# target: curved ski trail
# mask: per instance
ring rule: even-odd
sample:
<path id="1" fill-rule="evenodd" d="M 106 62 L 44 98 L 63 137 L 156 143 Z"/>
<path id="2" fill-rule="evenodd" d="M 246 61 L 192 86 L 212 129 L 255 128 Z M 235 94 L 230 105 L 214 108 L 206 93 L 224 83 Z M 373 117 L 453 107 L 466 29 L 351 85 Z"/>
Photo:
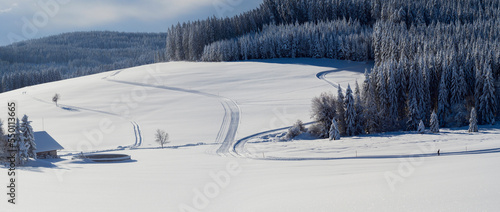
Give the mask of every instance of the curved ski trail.
<path id="1" fill-rule="evenodd" d="M 290 127 L 287 127 L 276 129 L 266 131 L 254 134 L 241 139 L 237 141 L 233 147 L 233 152 L 238 155 L 240 156 L 257 159 L 264 159 L 262 158 L 256 157 L 250 153 L 246 148 L 245 150 L 245 144 L 250 140 L 255 137 L 281 131 L 286 130 L 292 126 L 288 126 Z M 345 93 L 346 89 L 341 87 L 340 83 L 334 82 L 326 78 L 326 75 L 337 72 L 345 70 L 350 70 L 356 67 L 360 66 L 361 65 L 357 65 L 352 67 L 346 68 L 323 71 L 316 74 L 317 78 L 324 81 L 329 84 L 333 87 L 337 89 L 342 88 Z M 300 158 L 296 159 L 292 158 L 283 158 L 280 160 L 300 160 Z M 315 122 L 310 122 L 305 124 L 309 125 L 307 124 L 312 124 Z"/>
<path id="2" fill-rule="evenodd" d="M 133 148 L 137 148 L 141 146 L 142 144 L 142 139 L 143 141 L 142 137 L 141 132 L 139 125 L 134 121 L 131 121 L 132 126 L 133 124 L 135 139 L 135 143 L 130 147 Z"/>
<path id="3" fill-rule="evenodd" d="M 139 124 L 136 121 L 130 120 L 125 117 L 118 114 L 113 113 L 109 112 L 92 109 L 90 109 L 79 107 L 61 104 L 59 106 L 71 109 L 81 110 L 95 113 L 118 117 L 125 120 L 129 122 L 133 125 L 135 140 L 134 144 L 127 146 L 129 148 L 137 148 L 141 146 L 142 144 L 142 140 L 143 140 Z"/>
<path id="4" fill-rule="evenodd" d="M 62 104 L 58 104 L 58 107 L 65 110 L 72 111 L 85 111 L 93 113 L 101 114 L 118 117 L 129 122 L 133 125 L 135 140 L 134 144 L 125 147 L 132 148 L 137 148 L 141 146 L 142 144 L 142 140 L 143 140 L 139 124 L 136 122 L 118 114 L 110 112 L 93 109 L 86 108 L 68 105 Z M 54 103 L 47 101 L 43 100 L 28 94 L 31 98 L 40 102 L 53 105 L 52 104 Z"/>
<path id="5" fill-rule="evenodd" d="M 240 108 L 234 100 L 216 95 L 196 90 L 187 89 L 169 86 L 148 84 L 136 82 L 131 82 L 112 79 L 106 79 L 107 81 L 112 82 L 131 85 L 161 89 L 172 91 L 181 92 L 192 94 L 199 95 L 216 99 L 220 102 L 223 107 L 225 112 L 222 123 L 216 138 L 215 142 L 222 145 L 216 150 L 216 153 L 222 156 L 228 156 L 233 155 L 232 148 L 234 146 L 236 134 L 239 126 L 240 118 Z"/>

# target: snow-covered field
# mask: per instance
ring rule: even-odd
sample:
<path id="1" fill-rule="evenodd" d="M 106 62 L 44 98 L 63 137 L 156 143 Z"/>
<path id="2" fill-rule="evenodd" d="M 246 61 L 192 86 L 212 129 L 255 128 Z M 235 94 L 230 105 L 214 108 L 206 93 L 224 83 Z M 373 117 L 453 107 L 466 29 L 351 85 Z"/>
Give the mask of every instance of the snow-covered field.
<path id="1" fill-rule="evenodd" d="M 465 133 L 465 129 L 444 129 L 440 135 L 393 133 L 347 138 L 340 141 L 312 140 L 306 135 L 290 142 L 275 142 L 272 136 L 283 131 L 271 131 L 289 126 L 298 119 L 310 122 L 310 99 L 326 91 L 337 92 L 334 86 L 363 81 L 363 72 L 371 64 L 330 60 L 302 59 L 282 59 L 263 61 L 218 63 L 194 63 L 180 62 L 157 64 L 110 72 L 25 88 L 0 95 L 0 105 L 6 105 L 7 101 L 15 100 L 19 104 L 18 112 L 29 115 L 36 131 L 46 130 L 66 149 L 58 153 L 64 157 L 57 160 L 39 160 L 18 171 L 18 203 L 14 206 L 7 203 L 7 195 L 0 196 L 0 211 L 342 211 L 497 211 L 500 207 L 500 168 L 500 126 L 483 127 L 481 132 L 474 134 Z M 87 163 L 72 159 L 72 154 L 83 152 L 100 151 L 129 154 L 133 161 L 120 163 Z M 159 150 L 154 140 L 154 131 L 159 128 L 171 134 L 169 148 Z M 0 169 L 0 185 L 8 183 L 7 170 Z M 50 100 L 55 93 L 62 95 L 58 107 Z M 1 118 L 7 116 L 7 107 L 0 107 Z M 436 149 L 441 149 L 442 155 L 437 158 Z M 8 191 L 3 185 L 1 191 Z"/>

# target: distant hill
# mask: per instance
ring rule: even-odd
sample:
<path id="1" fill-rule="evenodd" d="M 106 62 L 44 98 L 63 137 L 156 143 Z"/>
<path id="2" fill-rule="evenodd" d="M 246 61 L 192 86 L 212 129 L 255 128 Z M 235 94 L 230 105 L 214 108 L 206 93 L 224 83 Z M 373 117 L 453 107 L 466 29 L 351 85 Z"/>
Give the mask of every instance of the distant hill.
<path id="1" fill-rule="evenodd" d="M 67 33 L 28 41 L 20 42 L 7 46 L 0 47 L 0 77 L 2 77 L 1 90 L 3 92 L 27 86 L 68 78 L 81 76 L 118 69 L 153 63 L 155 62 L 155 54 L 159 52 L 164 52 L 166 33 L 128 33 L 104 31 L 94 31 L 92 32 L 81 32 Z"/>

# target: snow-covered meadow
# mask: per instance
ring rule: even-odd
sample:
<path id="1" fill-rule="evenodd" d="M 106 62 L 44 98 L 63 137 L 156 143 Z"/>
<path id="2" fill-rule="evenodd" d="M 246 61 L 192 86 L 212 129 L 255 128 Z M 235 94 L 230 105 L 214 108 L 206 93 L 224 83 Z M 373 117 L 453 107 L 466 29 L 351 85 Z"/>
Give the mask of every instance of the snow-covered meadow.
<path id="1" fill-rule="evenodd" d="M 29 115 L 35 131 L 46 130 L 66 149 L 59 152 L 61 159 L 35 161 L 18 171 L 18 203 L 14 206 L 7 204 L 7 196 L 0 197 L 0 211 L 282 211 L 494 211 L 499 209 L 500 185 L 496 180 L 500 178 L 500 126 L 480 126 L 480 133 L 468 134 L 465 129 L 443 129 L 439 135 L 400 132 L 345 138 L 339 141 L 313 140 L 305 134 L 291 142 L 276 142 L 275 135 L 282 132 L 273 130 L 290 126 L 298 119 L 310 122 L 310 100 L 324 91 L 336 92 L 335 86 L 339 84 L 343 87 L 363 79 L 363 71 L 372 64 L 321 59 L 280 59 L 248 62 L 206 63 L 171 62 L 126 69 L 35 86 L 0 94 L 0 106 L 12 100 L 18 103 L 18 112 Z M 73 154 L 97 151 L 130 154 L 133 161 L 119 163 L 88 163 L 71 159 Z M 166 130 L 170 135 L 171 142 L 166 149 L 158 149 L 153 137 L 157 128 Z M 6 169 L 0 169 L 0 184 L 8 181 Z M 50 101 L 55 92 L 61 95 L 58 107 Z M 0 113 L 7 115 L 7 107 L 1 107 Z M 441 149 L 442 155 L 437 158 L 436 149 Z M 242 144 L 237 147 L 233 150 L 233 144 Z"/>

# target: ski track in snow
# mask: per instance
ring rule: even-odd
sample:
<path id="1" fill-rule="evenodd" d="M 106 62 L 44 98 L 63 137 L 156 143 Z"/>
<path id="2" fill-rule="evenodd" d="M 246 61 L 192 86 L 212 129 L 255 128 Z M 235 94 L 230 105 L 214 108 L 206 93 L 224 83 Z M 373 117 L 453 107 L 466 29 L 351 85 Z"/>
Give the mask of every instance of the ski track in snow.
<path id="1" fill-rule="evenodd" d="M 326 82 L 337 89 L 342 88 L 344 90 L 346 90 L 341 87 L 341 85 L 339 88 L 339 83 L 333 82 L 326 78 L 326 74 L 327 75 L 331 73 L 339 71 L 337 70 L 331 70 L 329 71 L 325 71 L 321 72 L 316 75 L 317 78 Z"/>
<path id="2" fill-rule="evenodd" d="M 365 64 L 361 64 L 363 65 L 357 65 L 345 68 L 329 70 L 327 71 L 323 71 L 316 74 L 316 77 L 319 79 L 324 81 L 332 86 L 337 89 L 342 88 L 342 89 L 345 94 L 346 88 L 340 86 L 340 83 L 331 81 L 331 80 L 326 78 L 327 75 L 338 72 L 343 71 L 351 71 L 359 67 L 365 66 Z"/>
<path id="3" fill-rule="evenodd" d="M 121 115 L 105 111 L 103 111 L 92 109 L 85 108 L 74 106 L 59 104 L 59 106 L 70 109 L 70 110 L 79 111 L 85 111 L 112 116 L 118 117 L 123 119 L 129 122 L 133 125 L 134 134 L 135 136 L 135 140 L 134 144 L 127 146 L 130 148 L 137 148 L 141 146 L 142 144 L 142 138 L 141 131 L 139 125 L 135 121 L 127 119 L 126 117 L 121 116 Z"/>
<path id="4" fill-rule="evenodd" d="M 222 123 L 215 142 L 221 144 L 219 148 L 216 151 L 216 153 L 222 156 L 229 156 L 233 155 L 232 151 L 235 141 L 236 134 L 239 126 L 240 120 L 240 115 L 241 111 L 238 105 L 234 100 L 213 94 L 207 93 L 201 91 L 181 88 L 169 86 L 158 85 L 154 85 L 142 83 L 117 80 L 111 79 L 107 79 L 107 81 L 112 82 L 131 85 L 161 89 L 192 94 L 199 95 L 216 99 L 220 102 L 223 107 L 225 112 Z"/>
<path id="5" fill-rule="evenodd" d="M 224 98 L 224 101 L 226 113 L 225 117 L 227 117 L 228 112 L 227 109 L 229 109 L 229 124 L 226 120 L 227 129 L 227 133 L 220 147 L 216 152 L 220 155 L 227 155 L 233 153 L 231 152 L 233 145 L 234 147 L 235 139 L 240 120 L 240 109 L 236 102 L 235 101 L 230 99 Z"/>
<path id="6" fill-rule="evenodd" d="M 139 126 L 135 121 L 131 121 L 132 126 L 133 125 L 135 137 L 135 141 L 134 145 L 133 145 L 130 147 L 136 148 L 140 147 L 142 144 L 142 138 L 141 131 Z"/>
<path id="7" fill-rule="evenodd" d="M 118 114 L 113 113 L 105 111 L 98 110 L 80 107 L 62 104 L 58 104 L 58 107 L 64 110 L 71 111 L 84 111 L 112 116 L 118 117 L 123 119 L 129 122 L 133 125 L 135 140 L 134 144 L 125 147 L 132 148 L 137 148 L 141 146 L 142 144 L 142 140 L 143 140 L 139 124 L 136 122 Z M 38 98 L 31 95 L 29 95 L 32 99 L 48 104 L 53 104 L 53 103 Z M 96 151 L 99 152 L 104 152 L 120 150 L 123 148 L 116 148 L 118 149 Z"/>
<path id="8" fill-rule="evenodd" d="M 256 159 L 275 160 L 314 160 L 307 158 L 260 158 L 253 155 L 245 148 L 245 144 L 250 140 L 257 137 L 289 129 L 292 126 L 287 126 L 289 127 L 285 127 L 266 131 L 254 134 L 241 139 L 236 142 L 231 150 L 238 156 L 245 157 Z M 347 70 L 351 70 L 358 66 L 353 67 L 324 71 L 317 73 L 316 76 L 319 79 L 324 81 L 332 86 L 337 89 L 342 88 L 345 93 L 346 89 L 341 87 L 339 83 L 330 80 L 326 78 L 326 75 L 337 72 Z M 327 158 L 317 158 L 316 160 L 322 159 L 327 161 Z M 315 122 L 309 122 L 311 123 L 306 123 L 306 125 L 314 123 Z"/>

